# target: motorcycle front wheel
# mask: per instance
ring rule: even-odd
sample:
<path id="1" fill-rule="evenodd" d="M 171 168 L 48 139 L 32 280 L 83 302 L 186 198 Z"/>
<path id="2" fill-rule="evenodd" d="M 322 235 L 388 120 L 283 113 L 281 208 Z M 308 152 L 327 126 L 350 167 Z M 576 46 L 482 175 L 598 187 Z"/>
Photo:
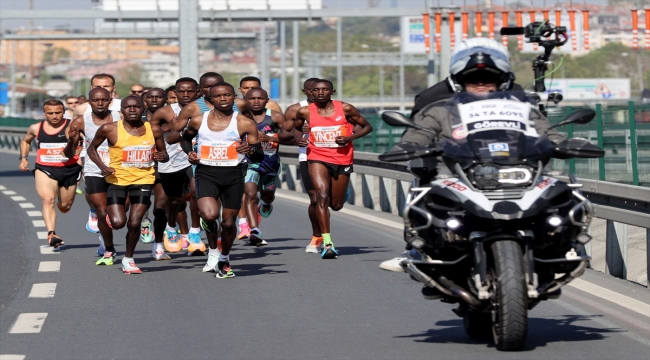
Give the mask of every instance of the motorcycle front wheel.
<path id="1" fill-rule="evenodd" d="M 492 304 L 493 317 L 492 332 L 497 349 L 503 351 L 514 351 L 521 350 L 525 345 L 527 334 L 527 297 L 522 252 L 520 245 L 516 241 L 506 240 L 494 242 L 491 247 L 494 259 L 493 295 Z"/>

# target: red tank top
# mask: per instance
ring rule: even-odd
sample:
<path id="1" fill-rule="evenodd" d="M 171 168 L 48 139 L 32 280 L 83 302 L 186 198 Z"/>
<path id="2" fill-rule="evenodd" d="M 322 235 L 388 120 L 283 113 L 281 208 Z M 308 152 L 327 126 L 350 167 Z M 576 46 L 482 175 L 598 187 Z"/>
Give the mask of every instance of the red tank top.
<path id="1" fill-rule="evenodd" d="M 334 115 L 325 118 L 317 113 L 317 105 L 313 103 L 309 105 L 310 115 L 310 142 L 307 148 L 307 159 L 319 161 L 339 165 L 349 165 L 353 164 L 353 146 L 351 142 L 344 146 L 339 146 L 335 141 L 336 136 L 348 136 L 352 134 L 354 126 L 347 121 L 343 108 L 342 102 L 332 100 L 335 110 Z"/>
<path id="2" fill-rule="evenodd" d="M 67 144 L 67 139 L 65 132 L 71 121 L 69 120 L 65 120 L 66 122 L 56 134 L 48 134 L 43 127 L 45 121 L 41 122 L 38 133 L 36 138 L 38 147 L 36 157 L 36 164 L 52 167 L 63 167 L 77 164 L 79 155 L 75 155 L 74 157 L 69 159 L 64 156 L 63 151 Z"/>

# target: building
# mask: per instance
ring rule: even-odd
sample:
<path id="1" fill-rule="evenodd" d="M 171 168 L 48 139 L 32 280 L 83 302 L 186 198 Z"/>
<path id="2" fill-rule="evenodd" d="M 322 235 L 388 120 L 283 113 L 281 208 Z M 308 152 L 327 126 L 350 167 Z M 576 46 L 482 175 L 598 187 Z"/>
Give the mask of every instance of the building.
<path id="1" fill-rule="evenodd" d="M 164 88 L 171 85 L 175 84 L 175 82 L 180 76 L 179 56 L 160 53 L 156 53 L 152 54 L 149 54 L 150 58 L 137 61 L 137 62 L 147 74 L 148 83 L 153 84 L 158 87 Z"/>

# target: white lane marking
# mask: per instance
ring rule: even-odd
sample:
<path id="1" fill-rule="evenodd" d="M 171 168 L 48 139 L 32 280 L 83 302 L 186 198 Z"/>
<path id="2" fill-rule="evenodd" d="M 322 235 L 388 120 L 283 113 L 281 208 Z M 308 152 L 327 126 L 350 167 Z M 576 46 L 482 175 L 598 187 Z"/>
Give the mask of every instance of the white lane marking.
<path id="1" fill-rule="evenodd" d="M 643 315 L 650 317 L 650 305 L 594 284 L 581 279 L 577 279 L 572 281 L 569 285 L 598 297 L 615 303 L 623 307 Z M 373 216 L 356 211 L 344 208 L 338 212 L 347 214 L 395 228 L 403 229 L 403 224 L 398 222 Z M 309 200 L 302 197 L 294 196 L 276 192 L 276 197 L 282 198 L 306 204 L 309 204 Z"/>
<path id="2" fill-rule="evenodd" d="M 1 185 L 0 186 L 0 190 L 6 190 L 6 187 Z M 0 356 L 2 356 L 1 354 Z"/>
<path id="3" fill-rule="evenodd" d="M 8 195 L 17 195 L 17 193 L 15 191 L 7 190 L 6 191 L 2 191 L 3 194 Z"/>
<path id="4" fill-rule="evenodd" d="M 39 263 L 38 273 L 39 272 L 59 272 L 60 270 L 61 262 L 59 261 L 43 261 Z"/>
<path id="5" fill-rule="evenodd" d="M 25 355 L 7 354 L 0 354 L 0 360 L 23 360 L 25 359 Z"/>
<path id="6" fill-rule="evenodd" d="M 33 226 L 36 227 L 45 227 L 45 223 L 44 220 L 32 220 Z"/>
<path id="7" fill-rule="evenodd" d="M 640 301 L 621 294 L 580 279 L 576 279 L 569 283 L 568 285 L 591 294 L 595 296 L 611 302 L 645 316 L 650 318 L 650 305 Z"/>
<path id="8" fill-rule="evenodd" d="M 34 284 L 28 296 L 30 298 L 52 298 L 54 297 L 57 284 L 55 283 L 38 283 Z"/>
<path id="9" fill-rule="evenodd" d="M 9 333 L 40 333 L 41 330 L 48 313 L 24 313 L 20 314 L 10 330 Z"/>
<path id="10" fill-rule="evenodd" d="M 19 205 L 20 207 L 25 209 L 26 208 L 33 208 L 35 207 L 34 204 L 30 203 L 20 203 Z"/>
<path id="11" fill-rule="evenodd" d="M 40 249 L 41 254 L 59 254 L 60 252 L 60 251 L 48 245 L 42 245 L 41 244 Z"/>
<path id="12" fill-rule="evenodd" d="M 44 231 L 46 232 L 37 232 L 37 238 L 40 239 L 47 239 L 48 236 L 48 232 Z"/>
<path id="13" fill-rule="evenodd" d="M 403 223 L 398 222 L 382 218 L 367 214 L 357 211 L 349 209 L 344 208 L 337 212 L 358 217 L 359 218 L 398 229 L 403 229 Z M 282 198 L 303 203 L 308 205 L 310 202 L 309 200 L 304 198 L 285 194 L 276 192 L 276 197 Z"/>
<path id="14" fill-rule="evenodd" d="M 26 199 L 25 197 L 21 196 L 11 196 L 11 199 L 15 201 L 25 201 Z"/>
<path id="15" fill-rule="evenodd" d="M 26 212 L 28 216 L 33 217 L 38 217 L 42 216 L 42 215 L 41 211 L 28 211 Z"/>

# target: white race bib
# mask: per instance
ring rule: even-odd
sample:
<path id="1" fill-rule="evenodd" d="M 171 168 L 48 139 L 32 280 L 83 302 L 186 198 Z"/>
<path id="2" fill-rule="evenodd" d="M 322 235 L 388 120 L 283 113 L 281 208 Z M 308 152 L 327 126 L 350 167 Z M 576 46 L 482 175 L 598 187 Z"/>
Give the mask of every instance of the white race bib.
<path id="1" fill-rule="evenodd" d="M 499 99 L 491 99 L 462 104 L 458 104 L 459 113 L 466 134 L 470 134 L 482 131 L 491 130 L 512 130 L 522 132 L 529 136 L 538 136 L 537 132 L 531 124 L 529 119 L 530 113 L 530 104 L 518 101 Z"/>

